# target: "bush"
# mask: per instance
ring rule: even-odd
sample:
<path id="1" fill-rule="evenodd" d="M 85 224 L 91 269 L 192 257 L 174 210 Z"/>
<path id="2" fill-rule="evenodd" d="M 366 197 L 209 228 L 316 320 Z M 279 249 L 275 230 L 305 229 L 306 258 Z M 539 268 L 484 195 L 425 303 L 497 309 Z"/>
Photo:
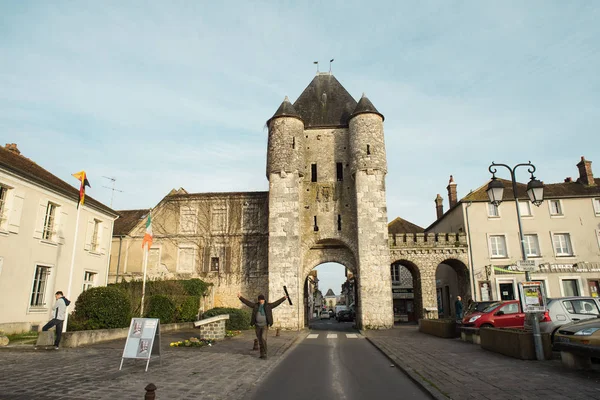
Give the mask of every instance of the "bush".
<path id="1" fill-rule="evenodd" d="M 108 287 L 97 287 L 91 288 L 81 293 L 76 302 L 74 312 L 68 326 L 71 331 L 79 330 L 104 329 L 128 327 L 131 319 L 131 306 L 130 301 L 126 293 L 122 290 L 113 286 Z"/>
<path id="2" fill-rule="evenodd" d="M 205 294 L 210 284 L 207 283 L 199 279 L 191 279 L 182 281 L 181 282 L 187 295 L 194 296 L 201 296 Z"/>
<path id="3" fill-rule="evenodd" d="M 203 318 L 207 318 L 226 314 L 230 314 L 230 319 L 226 321 L 226 330 L 245 330 L 250 329 L 250 325 L 251 315 L 248 311 L 240 309 L 235 308 L 217 307 L 207 311 L 203 314 Z"/>
<path id="4" fill-rule="evenodd" d="M 159 318 L 161 323 L 161 324 L 165 324 L 172 323 L 175 319 L 176 306 L 167 296 L 159 295 L 155 295 L 150 297 L 149 305 L 148 310 L 146 317 L 151 318 Z"/>
<path id="5" fill-rule="evenodd" d="M 176 317 L 176 322 L 191 322 L 195 321 L 198 313 L 199 308 L 200 296 L 184 296 L 177 306 Z"/>

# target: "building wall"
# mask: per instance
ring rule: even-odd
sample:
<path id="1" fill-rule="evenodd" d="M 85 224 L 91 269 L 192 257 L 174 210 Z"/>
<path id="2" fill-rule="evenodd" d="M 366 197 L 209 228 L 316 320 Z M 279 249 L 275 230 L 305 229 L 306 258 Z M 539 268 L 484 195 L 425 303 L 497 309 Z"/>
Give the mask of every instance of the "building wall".
<path id="1" fill-rule="evenodd" d="M 108 261 L 114 217 L 84 205 L 81 210 L 77 238 L 74 267 L 71 287 L 68 286 L 75 235 L 75 225 L 77 213 L 76 201 L 27 181 L 17 176 L 0 171 L 0 185 L 9 188 L 0 229 L 0 291 L 3 295 L 0 301 L 0 329 L 8 333 L 13 332 L 26 331 L 36 325 L 41 328 L 51 317 L 51 310 L 55 300 L 54 293 L 60 290 L 74 303 L 67 310 L 72 313 L 78 296 L 83 290 L 85 272 L 93 274 L 92 286 L 106 286 Z M 32 292 L 37 266 L 48 268 L 48 274 L 43 287 L 44 293 L 39 306 L 31 306 Z M 48 201 L 56 205 L 54 232 L 49 239 L 43 239 L 44 223 Z M 98 244 L 96 249 L 92 249 L 92 235 L 94 228 L 94 220 L 99 220 Z"/>

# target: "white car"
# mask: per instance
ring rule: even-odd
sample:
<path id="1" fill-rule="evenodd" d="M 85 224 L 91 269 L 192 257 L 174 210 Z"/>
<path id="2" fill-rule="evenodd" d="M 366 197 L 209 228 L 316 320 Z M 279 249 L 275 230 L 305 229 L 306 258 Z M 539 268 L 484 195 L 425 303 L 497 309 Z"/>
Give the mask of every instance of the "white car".
<path id="1" fill-rule="evenodd" d="M 320 315 L 320 319 L 330 319 L 330 313 L 327 311 L 321 311 Z"/>

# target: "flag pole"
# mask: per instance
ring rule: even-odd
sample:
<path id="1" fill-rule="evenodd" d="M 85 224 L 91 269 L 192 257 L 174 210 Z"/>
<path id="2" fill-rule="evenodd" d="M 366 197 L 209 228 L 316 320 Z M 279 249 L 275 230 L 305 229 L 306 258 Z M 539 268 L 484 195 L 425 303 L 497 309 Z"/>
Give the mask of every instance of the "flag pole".
<path id="1" fill-rule="evenodd" d="M 146 278 L 147 266 L 148 258 L 149 244 L 144 246 L 143 270 L 143 280 L 142 289 L 141 306 L 140 317 L 142 317 L 143 319 L 144 303 L 145 294 Z"/>
<path id="2" fill-rule="evenodd" d="M 78 200 L 77 207 L 77 212 L 76 217 L 74 238 L 72 255 L 70 267 L 69 278 L 67 289 L 67 298 L 71 298 L 71 288 L 73 276 L 75 259 L 77 246 L 78 233 L 79 227 L 80 212 L 81 210 L 80 203 Z M 63 332 L 66 332 L 67 328 L 68 318 L 69 313 L 67 312 L 65 315 L 65 319 L 63 325 Z"/>

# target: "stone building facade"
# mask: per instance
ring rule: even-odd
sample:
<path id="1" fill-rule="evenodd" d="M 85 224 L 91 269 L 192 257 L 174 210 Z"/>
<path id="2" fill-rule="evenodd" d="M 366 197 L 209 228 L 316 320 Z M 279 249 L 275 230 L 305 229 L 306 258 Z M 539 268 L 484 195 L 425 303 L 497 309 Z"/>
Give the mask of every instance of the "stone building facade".
<path id="1" fill-rule="evenodd" d="M 430 317 L 438 316 L 435 304 L 436 272 L 439 264 L 460 265 L 462 275 L 466 261 L 463 253 L 465 242 L 462 237 L 442 239 L 442 235 L 404 237 L 401 243 L 388 230 L 385 182 L 387 166 L 383 126 L 384 118 L 365 95 L 357 103 L 331 73 L 318 73 L 293 104 L 286 98 L 268 122 L 268 142 L 266 173 L 270 191 L 253 193 L 219 193 L 189 194 L 182 189 L 169 194 L 153 210 L 154 245 L 151 251 L 152 268 L 149 277 L 199 277 L 213 284 L 213 292 L 202 306 L 240 306 L 235 293 L 244 292 L 248 298 L 264 292 L 270 301 L 282 297 L 284 284 L 289 292 L 293 305 L 282 305 L 274 310 L 274 325 L 286 329 L 300 329 L 306 326 L 310 312 L 306 281 L 311 271 L 321 263 L 334 262 L 344 265 L 354 278 L 357 326 L 367 329 L 390 328 L 394 322 L 392 299 L 391 264 L 401 262 L 410 268 L 423 301 L 419 300 L 417 313 L 420 318 L 427 308 Z M 143 235 L 143 210 L 122 211 L 123 221 L 116 223 L 110 276 L 116 278 L 117 265 L 123 278 L 141 273 L 141 242 Z"/>

